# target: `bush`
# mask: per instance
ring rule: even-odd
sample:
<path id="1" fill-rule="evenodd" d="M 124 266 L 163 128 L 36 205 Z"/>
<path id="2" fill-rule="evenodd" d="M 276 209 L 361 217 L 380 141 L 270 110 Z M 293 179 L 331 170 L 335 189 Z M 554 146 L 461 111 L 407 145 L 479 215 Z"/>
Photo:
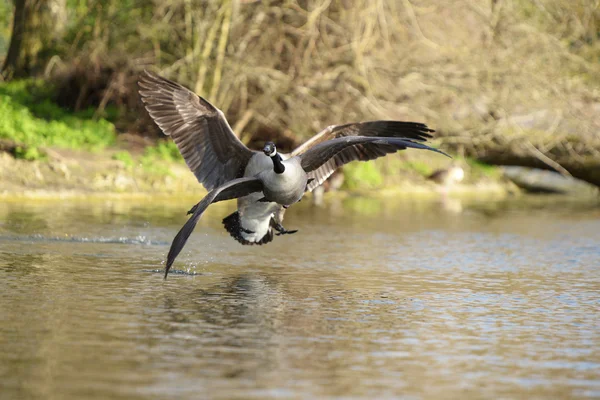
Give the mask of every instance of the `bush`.
<path id="1" fill-rule="evenodd" d="M 53 103 L 51 97 L 53 92 L 51 88 L 39 81 L 33 80 L 22 80 L 0 84 L 0 115 L 4 116 L 0 120 L 0 138 L 8 139 L 27 148 L 28 158 L 36 158 L 36 154 L 41 154 L 36 149 L 40 147 L 55 147 L 90 150 L 99 150 L 115 143 L 116 137 L 114 125 L 103 118 L 93 119 L 93 112 L 87 110 L 79 113 L 70 113 Z"/>
<path id="2" fill-rule="evenodd" d="M 146 147 L 142 158 L 149 161 L 154 160 L 160 160 L 172 162 L 179 162 L 184 161 L 176 145 L 173 141 L 169 140 L 160 140 L 153 146 Z"/>
<path id="3" fill-rule="evenodd" d="M 382 186 L 383 182 L 383 177 L 376 163 L 372 162 L 354 162 L 344 166 L 344 187 L 351 190 L 355 190 L 359 188 L 376 188 Z"/>
<path id="4" fill-rule="evenodd" d="M 127 169 L 132 169 L 135 163 L 135 162 L 133 158 L 129 152 L 127 151 L 119 151 L 112 156 L 112 159 L 120 161 L 124 164 Z"/>

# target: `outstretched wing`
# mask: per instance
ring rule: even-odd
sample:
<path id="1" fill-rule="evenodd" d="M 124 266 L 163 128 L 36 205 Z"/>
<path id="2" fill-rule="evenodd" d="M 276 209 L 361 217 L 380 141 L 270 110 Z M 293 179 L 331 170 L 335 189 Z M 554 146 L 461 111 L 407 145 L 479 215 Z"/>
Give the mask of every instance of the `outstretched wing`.
<path id="1" fill-rule="evenodd" d="M 449 157 L 446 153 L 423 144 L 406 138 L 385 137 L 347 136 L 323 142 L 311 148 L 300 156 L 303 169 L 308 173 L 315 172 L 327 165 L 334 159 L 336 164 L 334 169 L 346 163 L 361 158 L 339 157 L 344 151 L 355 148 L 361 149 L 370 144 L 372 149 L 386 149 L 386 152 L 380 155 L 410 148 L 413 148 L 434 151 Z M 356 150 L 356 154 L 361 154 L 361 150 Z M 376 156 L 368 159 L 379 157 L 381 155 Z"/>
<path id="2" fill-rule="evenodd" d="M 424 124 L 414 122 L 392 121 L 370 121 L 365 122 L 331 126 L 322 131 L 294 150 L 291 156 L 304 154 L 314 147 L 322 143 L 336 138 L 361 136 L 366 137 L 393 137 L 416 141 L 424 141 L 431 137 L 430 133 L 435 132 Z M 346 148 L 331 158 L 319 168 L 309 173 L 309 178 L 315 179 L 307 186 L 307 190 L 311 191 L 322 183 L 339 167 L 354 160 L 365 161 L 371 160 L 401 150 L 397 146 L 385 144 L 377 144 L 372 142 L 350 146 Z"/>
<path id="3" fill-rule="evenodd" d="M 222 112 L 207 101 L 181 85 L 146 71 L 139 78 L 139 92 L 147 110 L 152 118 L 164 133 L 172 137 L 187 164 L 199 181 L 208 191 L 230 180 L 242 177 L 248 161 L 254 153 L 243 144 L 235 135 Z"/>
<path id="4" fill-rule="evenodd" d="M 214 189 L 205 196 L 194 208 L 193 214 L 184 225 L 175 237 L 171 245 L 167 258 L 165 273 L 165 280 L 174 261 L 184 246 L 200 218 L 209 205 L 217 202 L 246 196 L 252 193 L 262 191 L 263 187 L 262 183 L 259 179 L 252 177 L 246 177 L 232 180 Z"/>

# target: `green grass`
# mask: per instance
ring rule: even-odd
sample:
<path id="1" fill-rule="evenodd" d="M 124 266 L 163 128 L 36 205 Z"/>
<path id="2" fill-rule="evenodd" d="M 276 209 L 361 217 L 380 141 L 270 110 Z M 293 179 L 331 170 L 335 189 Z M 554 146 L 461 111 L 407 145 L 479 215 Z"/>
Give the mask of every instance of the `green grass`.
<path id="1" fill-rule="evenodd" d="M 475 180 L 484 177 L 489 178 L 494 180 L 499 179 L 502 175 L 501 168 L 491 165 L 475 160 L 471 158 L 467 158 L 463 160 L 468 164 L 470 170 L 471 180 Z"/>
<path id="2" fill-rule="evenodd" d="M 372 162 L 354 162 L 344 166 L 344 187 L 349 190 L 377 188 L 382 186 L 383 182 L 383 176 L 377 165 Z"/>
<path id="3" fill-rule="evenodd" d="M 128 170 L 130 170 L 134 167 L 135 163 L 135 161 L 131 154 L 127 151 L 119 151 L 112 156 L 112 159 L 116 160 L 121 161 Z"/>
<path id="4" fill-rule="evenodd" d="M 78 112 L 72 112 L 62 108 L 53 102 L 54 92 L 51 86 L 40 80 L 27 79 L 0 84 L 0 139 L 7 139 L 19 145 L 14 153 L 15 157 L 30 160 L 40 159 L 44 157 L 43 147 L 53 147 L 97 151 L 115 145 L 117 135 L 112 121 L 119 117 L 115 108 L 107 108 L 104 118 L 94 118 L 95 110 L 92 108 Z M 147 147 L 138 161 L 147 172 L 163 175 L 168 173 L 168 169 L 163 162 L 182 162 L 183 160 L 175 144 L 170 140 L 157 141 L 156 145 Z M 111 157 L 122 162 L 127 169 L 133 168 L 137 160 L 127 151 L 119 151 Z"/>
<path id="5" fill-rule="evenodd" d="M 149 146 L 144 149 L 144 153 L 140 156 L 134 156 L 129 152 L 125 150 L 116 152 L 111 158 L 115 160 L 121 161 L 128 170 L 133 169 L 137 164 L 147 173 L 153 175 L 164 176 L 172 174 L 167 163 L 178 162 L 184 162 L 175 144 L 169 140 L 162 140 L 157 142 L 154 146 Z"/>
<path id="6" fill-rule="evenodd" d="M 146 159 L 149 161 L 160 160 L 158 161 L 180 162 L 184 161 L 177 147 L 173 141 L 169 140 L 160 140 L 153 146 L 146 147 L 142 159 Z"/>
<path id="7" fill-rule="evenodd" d="M 145 147 L 144 153 L 139 160 L 142 167 L 148 173 L 155 175 L 163 176 L 172 174 L 169 168 L 164 162 L 182 162 L 183 160 L 174 142 L 167 140 L 162 140 L 157 142 L 154 146 Z"/>
<path id="8" fill-rule="evenodd" d="M 94 151 L 100 150 L 114 144 L 116 140 L 115 126 L 105 118 L 93 119 L 94 109 L 73 113 L 62 108 L 52 102 L 53 89 L 39 80 L 19 80 L 0 84 L 0 138 L 10 140 L 24 147 L 23 159 L 35 159 L 44 155 L 40 148 L 51 147 L 78 149 Z"/>
<path id="9" fill-rule="evenodd" d="M 36 147 L 27 147 L 17 146 L 13 153 L 14 158 L 23 159 L 29 161 L 37 160 L 46 158 L 46 155 Z"/>

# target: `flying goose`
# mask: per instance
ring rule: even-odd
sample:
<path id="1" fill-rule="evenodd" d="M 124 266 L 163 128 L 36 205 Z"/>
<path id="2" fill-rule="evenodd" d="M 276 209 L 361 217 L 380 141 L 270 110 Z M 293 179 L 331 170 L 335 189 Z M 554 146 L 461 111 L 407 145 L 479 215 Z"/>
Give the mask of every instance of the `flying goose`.
<path id="1" fill-rule="evenodd" d="M 283 234 L 296 232 L 287 230 L 281 225 L 285 208 L 300 200 L 306 191 L 311 191 L 322 183 L 339 167 L 354 160 L 367 161 L 408 148 L 424 149 L 444 153 L 421 143 L 430 138 L 433 131 L 424 124 L 412 122 L 390 121 L 374 121 L 330 126 L 297 148 L 290 155 L 278 153 L 274 143 L 268 141 L 261 152 L 248 149 L 235 135 L 222 112 L 207 101 L 179 84 L 145 71 L 141 76 L 139 82 L 141 97 L 149 114 L 165 134 L 173 138 L 187 164 L 199 181 L 209 192 L 203 199 L 189 211 L 192 215 L 176 236 L 171 246 L 167 259 L 165 279 L 174 260 L 181 250 L 202 214 L 211 203 L 238 198 L 238 210 L 223 220 L 225 228 L 237 240 L 243 244 L 264 244 L 273 240 L 273 229 Z"/>

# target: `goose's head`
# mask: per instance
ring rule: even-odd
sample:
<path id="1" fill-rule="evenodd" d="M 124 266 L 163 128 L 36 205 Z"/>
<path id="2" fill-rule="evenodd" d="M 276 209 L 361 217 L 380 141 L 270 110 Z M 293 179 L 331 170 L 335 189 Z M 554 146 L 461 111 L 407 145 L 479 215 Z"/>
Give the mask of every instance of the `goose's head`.
<path id="1" fill-rule="evenodd" d="M 263 149 L 264 154 L 268 156 L 269 157 L 275 157 L 277 154 L 277 152 L 275 144 L 272 142 L 266 142 Z"/>

